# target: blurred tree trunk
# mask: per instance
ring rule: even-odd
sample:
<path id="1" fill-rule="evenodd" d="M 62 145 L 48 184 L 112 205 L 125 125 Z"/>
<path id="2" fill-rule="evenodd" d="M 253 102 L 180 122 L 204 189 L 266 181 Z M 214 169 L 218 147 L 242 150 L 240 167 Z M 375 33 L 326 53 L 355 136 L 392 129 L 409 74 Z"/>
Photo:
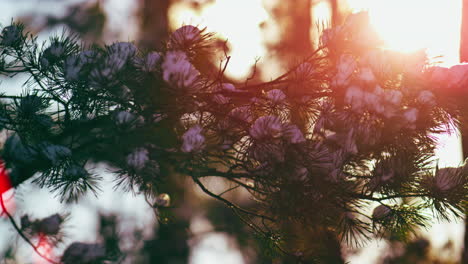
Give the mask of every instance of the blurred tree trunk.
<path id="1" fill-rule="evenodd" d="M 310 0 L 296 0 L 294 1 L 279 1 L 278 5 L 272 10 L 272 14 L 276 22 L 279 26 L 280 34 L 280 41 L 271 48 L 276 51 L 282 64 L 287 63 L 295 62 L 290 60 L 302 58 L 312 51 L 312 42 L 310 33 L 312 22 L 311 12 L 312 4 Z"/>
<path id="2" fill-rule="evenodd" d="M 468 0 L 463 0 L 462 17 L 461 35 L 460 48 L 460 62 L 468 62 Z M 462 120 L 465 121 L 461 123 L 460 129 L 462 141 L 462 145 L 463 157 L 464 159 L 468 158 L 468 124 L 465 122 L 468 120 Z M 468 220 L 466 218 L 465 223 L 464 248 L 461 263 L 468 263 Z M 465 213 L 465 219 L 468 214 L 468 212 Z"/>
<path id="3" fill-rule="evenodd" d="M 291 0 L 289 1 L 278 1 L 278 4 L 271 10 L 271 14 L 278 26 L 280 36 L 279 41 L 269 48 L 275 53 L 279 63 L 283 69 L 288 69 L 291 65 L 296 64 L 302 60 L 314 50 L 313 43 L 314 36 L 310 34 L 313 26 L 314 28 L 312 13 L 313 1 L 309 0 Z M 297 237 L 301 237 L 305 245 L 300 245 L 292 244 L 292 248 L 303 251 L 305 260 L 311 257 L 318 257 L 326 263 L 344 263 L 341 251 L 340 241 L 335 232 L 329 232 L 326 226 L 320 226 L 310 232 L 303 230 L 291 230 Z M 307 117 L 303 115 L 301 109 L 291 109 L 291 120 L 304 131 L 308 130 Z M 332 10 L 331 24 L 340 23 L 339 12 L 339 0 L 330 0 L 329 4 Z M 322 256 L 314 256 L 308 255 L 308 252 L 322 252 Z M 291 227 L 282 227 L 287 230 Z M 309 250 L 319 248 L 321 250 Z M 316 234 L 311 236 L 311 232 Z M 310 238 L 317 238 L 316 240 Z"/>
<path id="4" fill-rule="evenodd" d="M 171 0 L 142 0 L 140 12 L 141 23 L 140 32 L 140 43 L 141 47 L 147 48 L 152 50 L 156 49 L 160 50 L 163 46 L 169 32 L 169 16 L 168 12 L 171 4 Z"/>
<path id="5" fill-rule="evenodd" d="M 341 17 L 339 9 L 339 1 L 337 0 L 328 0 L 330 1 L 331 15 L 331 19 L 332 25 L 333 27 L 337 26 L 341 24 Z"/>
<path id="6" fill-rule="evenodd" d="M 312 52 L 313 48 L 311 35 L 312 17 L 311 11 L 312 5 L 312 0 L 296 0 L 294 1 L 279 1 L 277 5 L 270 11 L 273 18 L 278 26 L 280 36 L 279 41 L 269 48 L 275 53 L 275 54 L 279 64 L 283 70 L 287 70 L 291 65 L 296 63 Z M 302 129 L 306 129 L 306 122 L 300 112 L 300 109 L 293 109 L 291 114 L 293 122 Z"/>

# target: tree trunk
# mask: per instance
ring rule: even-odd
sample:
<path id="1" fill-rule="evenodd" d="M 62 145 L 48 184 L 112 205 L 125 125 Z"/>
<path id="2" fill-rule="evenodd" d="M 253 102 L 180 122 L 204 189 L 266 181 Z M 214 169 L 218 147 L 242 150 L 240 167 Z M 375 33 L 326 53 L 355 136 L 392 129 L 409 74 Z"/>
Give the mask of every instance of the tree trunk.
<path id="1" fill-rule="evenodd" d="M 337 0 L 330 0 L 331 15 L 331 19 L 332 25 L 333 27 L 337 26 L 341 24 L 341 16 L 339 10 L 339 1 Z"/>
<path id="2" fill-rule="evenodd" d="M 153 50 L 155 49 L 160 50 L 163 46 L 169 32 L 168 13 L 171 2 L 171 0 L 143 0 L 141 6 L 140 12 L 141 22 L 140 32 L 139 36 L 140 40 L 140 47 L 147 48 Z"/>
<path id="3" fill-rule="evenodd" d="M 288 64 L 295 61 L 293 60 L 301 59 L 312 51 L 312 42 L 310 34 L 310 30 L 312 25 L 311 10 L 312 5 L 310 0 L 299 0 L 295 1 L 280 1 L 279 3 L 274 9 L 272 13 L 277 23 L 280 27 L 281 40 L 272 48 L 277 51 L 282 63 Z"/>

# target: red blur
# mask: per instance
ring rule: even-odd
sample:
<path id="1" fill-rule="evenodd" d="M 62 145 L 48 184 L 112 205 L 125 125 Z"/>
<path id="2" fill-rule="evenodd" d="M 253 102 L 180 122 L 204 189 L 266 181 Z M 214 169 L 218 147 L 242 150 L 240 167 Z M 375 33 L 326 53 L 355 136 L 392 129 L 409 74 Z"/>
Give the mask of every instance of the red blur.
<path id="1" fill-rule="evenodd" d="M 4 162 L 0 158 L 0 194 L 2 194 L 9 190 L 11 188 L 12 188 L 11 182 L 7 172 L 7 170 Z"/>
<path id="2" fill-rule="evenodd" d="M 53 247 L 49 241 L 46 235 L 42 234 L 39 234 L 38 239 L 37 250 L 40 254 L 48 259 L 53 259 Z M 33 263 L 36 264 L 47 264 L 50 262 L 37 254 L 33 254 Z"/>
<path id="3" fill-rule="evenodd" d="M 1 195 L 6 208 L 11 215 L 15 210 L 14 196 L 14 192 L 9 192 L 9 191 L 12 187 L 11 181 L 6 168 L 4 161 L 0 159 L 0 195 Z M 3 212 L 2 208 L 0 206 L 0 217 L 6 217 L 6 216 Z"/>

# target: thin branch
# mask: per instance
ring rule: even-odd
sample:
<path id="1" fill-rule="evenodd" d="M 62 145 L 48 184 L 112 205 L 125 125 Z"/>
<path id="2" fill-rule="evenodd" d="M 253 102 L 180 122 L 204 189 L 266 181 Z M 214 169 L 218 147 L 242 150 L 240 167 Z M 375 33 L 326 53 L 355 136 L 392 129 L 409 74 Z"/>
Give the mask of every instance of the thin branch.
<path id="1" fill-rule="evenodd" d="M 223 202 L 231 208 L 242 212 L 246 214 L 268 220 L 275 223 L 275 219 L 272 218 L 264 215 L 258 214 L 242 208 L 235 204 L 215 194 L 206 188 L 196 176 L 192 176 L 192 178 L 197 185 L 207 194 L 212 197 Z"/>
<path id="2" fill-rule="evenodd" d="M 13 217 L 8 211 L 5 205 L 2 194 L 0 194 L 0 204 L 2 208 L 2 210 L 7 216 L 12 225 L 17 232 L 33 249 L 36 253 L 38 255 L 45 260 L 51 263 L 55 264 L 59 264 L 59 263 L 52 260 L 40 252 L 37 246 L 34 245 L 21 230 L 21 229 L 16 223 Z"/>
<path id="3" fill-rule="evenodd" d="M 289 70 L 280 76 L 269 82 L 259 83 L 261 84 L 256 84 L 240 87 L 240 89 L 245 90 L 249 90 L 255 88 L 260 88 L 266 86 L 268 86 L 280 83 L 285 81 L 284 79 L 290 75 L 292 73 L 297 70 L 297 68 L 302 65 L 300 64 L 299 64 L 294 67 L 293 67 Z M 303 61 L 306 62 L 310 60 L 316 55 L 320 52 L 321 52 L 323 48 L 319 48 L 316 50 L 308 56 L 307 55 L 306 59 Z"/>
<path id="4" fill-rule="evenodd" d="M 155 216 L 158 221 L 160 220 L 157 208 L 155 208 L 153 204 L 149 201 L 147 197 L 145 195 L 145 201 L 150 207 L 153 211 Z"/>
<path id="5" fill-rule="evenodd" d="M 224 191 L 217 195 L 220 197 L 221 197 L 225 194 L 236 189 L 240 187 L 242 185 L 236 185 L 238 186 L 234 186 L 230 188 L 228 188 L 228 189 Z"/>
<path id="6" fill-rule="evenodd" d="M 427 193 L 418 193 L 420 194 L 414 193 L 416 194 L 402 194 L 392 195 L 380 197 L 376 197 L 367 195 L 357 194 L 353 194 L 352 196 L 356 198 L 361 199 L 379 202 L 386 200 L 401 198 L 425 198 L 429 197 L 429 194 Z"/>
<path id="7" fill-rule="evenodd" d="M 247 86 L 248 82 L 253 79 L 254 79 L 257 72 L 257 65 L 260 59 L 258 58 L 256 58 L 255 61 L 253 68 L 253 70 L 251 76 L 248 77 L 244 83 L 244 86 Z"/>

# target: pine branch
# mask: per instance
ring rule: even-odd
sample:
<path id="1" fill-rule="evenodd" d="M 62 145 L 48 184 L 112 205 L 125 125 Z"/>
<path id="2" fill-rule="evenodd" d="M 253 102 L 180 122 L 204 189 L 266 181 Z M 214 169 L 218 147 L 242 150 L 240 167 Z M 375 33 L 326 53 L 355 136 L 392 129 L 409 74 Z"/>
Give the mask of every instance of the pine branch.
<path id="1" fill-rule="evenodd" d="M 40 252 L 38 247 L 33 244 L 29 238 L 23 233 L 21 229 L 16 223 L 13 217 L 8 211 L 4 202 L 3 198 L 3 194 L 0 194 L 0 203 L 2 210 L 7 216 L 10 222 L 18 234 L 22 237 L 24 241 L 32 247 L 36 254 L 42 258 L 50 263 L 55 264 L 59 264 L 59 263 L 52 260 Z"/>

